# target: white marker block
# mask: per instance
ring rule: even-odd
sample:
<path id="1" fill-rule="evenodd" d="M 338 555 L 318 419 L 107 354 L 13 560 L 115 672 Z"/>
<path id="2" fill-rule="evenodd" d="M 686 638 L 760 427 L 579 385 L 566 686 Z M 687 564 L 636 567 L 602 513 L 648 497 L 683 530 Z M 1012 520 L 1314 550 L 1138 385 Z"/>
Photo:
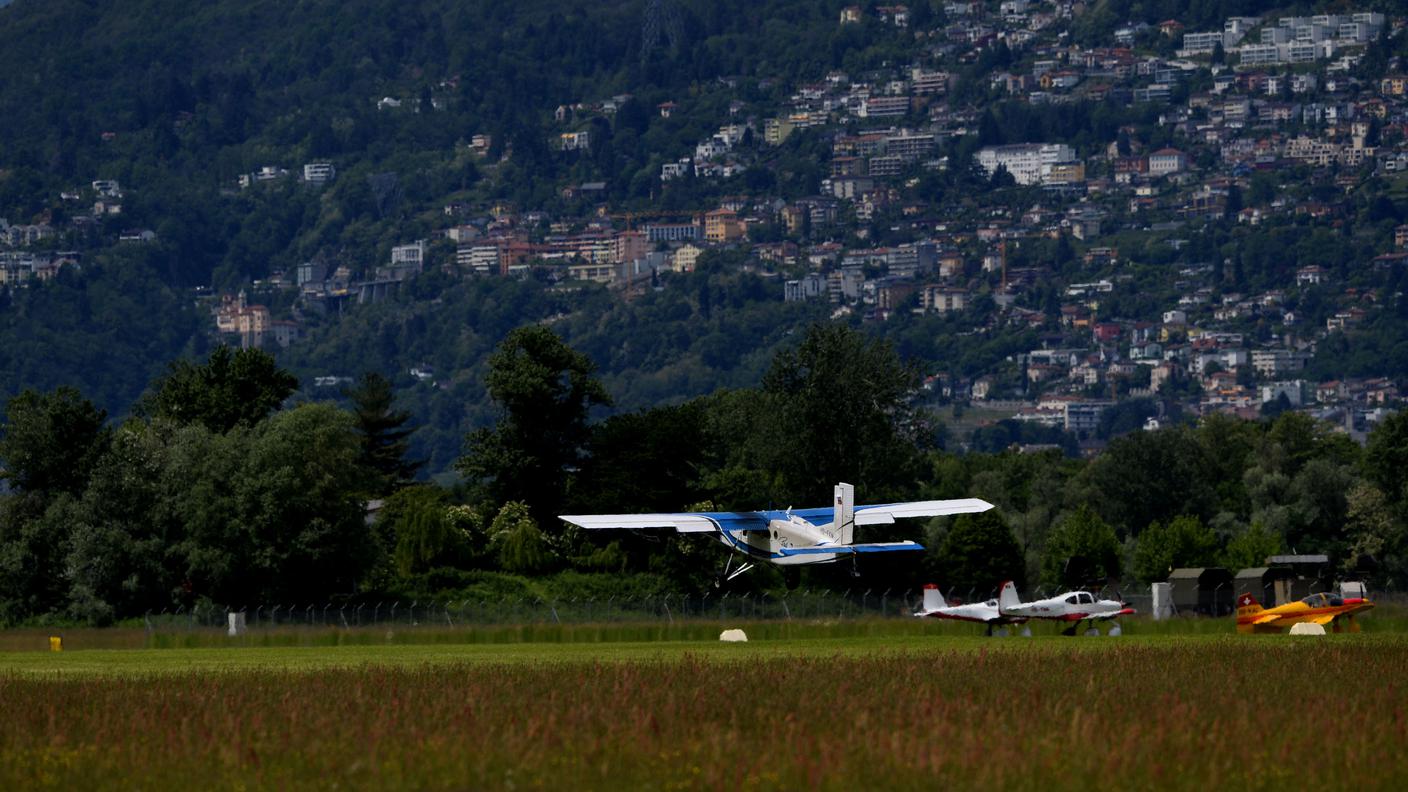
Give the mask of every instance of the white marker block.
<path id="1" fill-rule="evenodd" d="M 740 629 L 726 629 L 720 635 L 719 640 L 725 642 L 745 642 L 748 640 L 744 631 Z"/>
<path id="2" fill-rule="evenodd" d="M 1324 636 L 1326 633 L 1323 625 L 1310 622 L 1300 622 L 1291 626 L 1290 635 L 1313 635 Z"/>
<path id="3" fill-rule="evenodd" d="M 232 612 L 228 614 L 228 636 L 233 637 L 244 634 L 246 630 L 246 614 L 243 612 Z"/>

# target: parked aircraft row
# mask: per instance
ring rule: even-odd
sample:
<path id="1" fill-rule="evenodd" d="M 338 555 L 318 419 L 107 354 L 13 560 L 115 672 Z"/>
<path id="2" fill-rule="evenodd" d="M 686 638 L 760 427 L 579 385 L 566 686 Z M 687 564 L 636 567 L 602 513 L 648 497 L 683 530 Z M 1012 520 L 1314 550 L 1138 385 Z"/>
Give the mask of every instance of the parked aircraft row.
<path id="1" fill-rule="evenodd" d="M 1090 624 L 1087 635 L 1098 635 L 1099 631 L 1094 623 L 1136 613 L 1134 609 L 1119 600 L 1099 599 L 1089 592 L 1077 591 L 1030 602 L 1021 602 L 1014 582 L 1008 581 L 1001 586 L 998 598 L 979 603 L 948 605 L 937 586 L 930 584 L 924 587 L 922 607 L 914 616 L 967 621 L 985 624 L 990 636 L 996 627 L 1002 635 L 1008 625 L 1024 625 L 1031 618 L 1069 623 L 1063 634 L 1076 635 L 1083 624 Z M 1109 631 L 1110 636 L 1121 634 L 1116 624 Z M 1029 628 L 1024 627 L 1023 634 L 1030 635 Z"/>
<path id="2" fill-rule="evenodd" d="M 1023 624 L 1032 618 L 1071 622 L 1064 634 L 1075 635 L 1081 624 L 1089 622 L 1092 626 L 1085 634 L 1099 634 L 1093 622 L 1134 614 L 1134 609 L 1117 600 L 1100 599 L 1088 592 L 1078 591 L 1028 603 L 1021 602 L 1014 584 L 1010 581 L 1003 584 L 998 598 L 979 603 L 949 605 L 936 585 L 930 584 L 924 587 L 922 606 L 915 616 L 984 623 L 989 634 L 1005 634 L 1006 626 Z M 1366 598 L 1344 597 L 1331 593 L 1316 593 L 1305 598 L 1265 610 L 1251 594 L 1243 594 L 1238 600 L 1235 625 L 1240 633 L 1278 633 L 1298 623 L 1305 622 L 1331 626 L 1334 632 L 1361 630 L 1354 616 L 1373 608 L 1375 604 Z M 1108 634 L 1118 635 L 1120 629 L 1116 624 Z M 1030 629 L 1024 627 L 1023 634 L 1030 635 Z"/>

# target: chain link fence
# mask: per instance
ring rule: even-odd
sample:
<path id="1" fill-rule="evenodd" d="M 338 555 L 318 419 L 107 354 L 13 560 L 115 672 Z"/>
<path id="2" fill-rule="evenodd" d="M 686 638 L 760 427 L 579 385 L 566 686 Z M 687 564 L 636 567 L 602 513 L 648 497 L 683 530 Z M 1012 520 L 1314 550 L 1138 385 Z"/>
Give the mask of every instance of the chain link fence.
<path id="1" fill-rule="evenodd" d="M 401 625 L 449 627 L 536 624 L 578 624 L 627 622 L 744 621 L 826 620 L 908 618 L 921 607 L 922 589 L 849 590 L 840 591 L 800 589 L 782 594 L 756 593 L 707 593 L 695 596 L 669 596 L 543 599 L 528 597 L 507 597 L 496 599 L 394 600 L 282 603 L 235 607 L 205 604 L 147 613 L 142 619 L 148 630 L 196 629 L 228 626 L 231 614 L 243 613 L 246 629 L 285 627 L 351 628 Z M 1148 588 L 1119 590 L 1111 588 L 1097 592 L 1098 596 L 1120 599 L 1146 615 L 1152 611 L 1152 594 Z M 944 591 L 949 603 L 967 603 L 985 600 L 989 591 Z M 1045 598 L 1061 592 L 1039 588 L 1023 593 L 1024 600 Z"/>

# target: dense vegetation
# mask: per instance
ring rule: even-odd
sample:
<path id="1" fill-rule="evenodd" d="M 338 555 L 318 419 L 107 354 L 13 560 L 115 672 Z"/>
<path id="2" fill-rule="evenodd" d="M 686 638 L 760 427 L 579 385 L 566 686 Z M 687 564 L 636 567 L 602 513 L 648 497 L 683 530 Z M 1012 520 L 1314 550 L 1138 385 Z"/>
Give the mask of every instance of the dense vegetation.
<path id="1" fill-rule="evenodd" d="M 841 324 L 819 324 L 771 360 L 760 385 L 593 420 L 591 409 L 612 399 L 587 358 L 543 324 L 514 330 L 490 357 L 485 382 L 498 411 L 496 425 L 469 433 L 457 464 L 465 482 L 452 490 L 412 482 L 408 413 L 397 409 L 389 382 L 371 373 L 347 391 L 351 411 L 320 402 L 287 403 L 295 382 L 261 351 L 217 349 L 203 364 L 176 362 L 151 385 L 139 415 L 116 426 L 75 389 L 23 393 L 7 403 L 0 455 L 10 492 L 0 496 L 0 618 L 7 622 L 67 618 L 100 623 L 176 606 L 317 600 L 381 593 L 423 597 L 515 592 L 514 577 L 574 576 L 571 585 L 638 596 L 708 589 L 727 551 L 699 537 L 583 532 L 554 519 L 561 512 L 756 508 L 765 504 L 825 504 L 835 481 L 854 483 L 862 501 L 981 496 L 999 508 L 974 518 L 869 528 L 866 539 L 918 538 L 930 548 L 922 560 L 883 556 L 860 566 L 852 581 L 844 564 L 805 570 L 809 586 L 913 587 L 934 578 L 984 593 L 1006 578 L 1051 587 L 1162 578 L 1171 568 L 1219 563 L 1241 569 L 1283 549 L 1328 553 L 1339 568 L 1380 586 L 1408 584 L 1408 415 L 1390 417 L 1363 447 L 1296 412 L 1256 424 L 1212 416 L 1200 424 L 1124 435 L 1091 463 L 1050 452 L 952 455 L 937 447 L 943 429 L 914 399 L 918 375 L 887 346 Z M 760 570 L 737 582 L 746 592 L 783 583 L 775 570 Z M 383 501 L 374 521 L 366 520 L 366 503 Z"/>

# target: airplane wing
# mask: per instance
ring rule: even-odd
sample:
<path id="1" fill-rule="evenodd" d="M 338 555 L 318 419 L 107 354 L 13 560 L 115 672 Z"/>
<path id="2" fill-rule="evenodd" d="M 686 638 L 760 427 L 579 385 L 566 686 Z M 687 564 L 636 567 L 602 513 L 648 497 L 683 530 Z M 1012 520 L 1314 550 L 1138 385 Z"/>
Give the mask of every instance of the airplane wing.
<path id="1" fill-rule="evenodd" d="M 1091 614 L 1088 618 L 1092 620 L 1096 620 L 1111 619 L 1126 615 L 1133 615 L 1136 611 L 1132 608 L 1124 608 L 1117 611 L 1098 614 Z"/>
<path id="2" fill-rule="evenodd" d="M 923 546 L 911 541 L 900 542 L 840 545 L 821 545 L 805 547 L 787 547 L 779 548 L 779 552 L 784 556 L 789 556 L 813 554 L 849 554 L 883 552 L 924 550 Z"/>
<path id="3" fill-rule="evenodd" d="M 767 521 L 761 514 L 749 512 L 725 512 L 719 513 L 607 514 L 603 515 L 558 515 L 560 519 L 583 528 L 594 529 L 661 529 L 672 528 L 679 532 L 711 532 L 721 530 L 746 531 L 767 531 Z"/>
<path id="4" fill-rule="evenodd" d="M 1252 625 L 1259 625 L 1274 622 L 1280 619 L 1284 614 L 1267 612 L 1267 614 L 1259 617 L 1251 622 Z"/>
<path id="5" fill-rule="evenodd" d="M 1333 621 L 1338 616 L 1343 614 L 1336 613 L 1332 613 L 1313 618 L 1310 621 L 1316 624 L 1322 625 L 1326 625 Z"/>
<path id="6" fill-rule="evenodd" d="M 859 505 L 855 507 L 855 525 L 889 524 L 903 518 L 941 516 L 981 512 L 993 508 L 992 504 L 977 498 L 941 500 L 887 504 Z M 794 510 L 794 514 L 810 521 L 828 521 L 832 516 L 834 510 L 830 507 Z"/>
<path id="7" fill-rule="evenodd" d="M 943 516 L 986 511 L 994 507 L 991 503 L 976 498 L 927 501 L 877 505 L 861 505 L 856 507 L 855 520 L 857 525 L 889 524 L 900 518 Z"/>

